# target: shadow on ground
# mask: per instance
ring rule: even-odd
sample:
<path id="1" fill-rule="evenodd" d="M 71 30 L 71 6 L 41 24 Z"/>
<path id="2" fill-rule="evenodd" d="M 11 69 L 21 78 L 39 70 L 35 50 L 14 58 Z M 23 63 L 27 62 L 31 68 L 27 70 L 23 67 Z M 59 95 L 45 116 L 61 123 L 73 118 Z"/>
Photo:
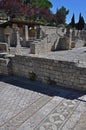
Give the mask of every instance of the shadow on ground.
<path id="1" fill-rule="evenodd" d="M 54 85 L 49 85 L 39 82 L 35 81 L 31 81 L 25 78 L 13 77 L 1 77 L 0 75 L 0 82 L 4 82 L 15 86 L 18 87 L 25 89 L 27 89 L 31 91 L 38 92 L 36 93 L 41 93 L 45 95 L 52 96 L 52 97 L 54 96 L 58 96 L 68 99 L 72 100 L 76 99 L 81 101 L 86 102 L 85 100 L 82 100 L 78 98 L 82 96 L 86 93 L 78 91 L 77 90 L 69 89 Z"/>

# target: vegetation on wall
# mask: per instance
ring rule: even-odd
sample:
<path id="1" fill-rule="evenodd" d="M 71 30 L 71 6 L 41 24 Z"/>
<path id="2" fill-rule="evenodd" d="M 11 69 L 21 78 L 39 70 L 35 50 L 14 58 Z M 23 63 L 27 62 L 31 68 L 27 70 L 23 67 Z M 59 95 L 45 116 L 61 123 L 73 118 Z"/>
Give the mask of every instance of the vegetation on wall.
<path id="1" fill-rule="evenodd" d="M 33 81 L 37 80 L 36 79 L 36 75 L 33 71 L 29 71 L 28 75 L 29 73 L 29 79 Z"/>

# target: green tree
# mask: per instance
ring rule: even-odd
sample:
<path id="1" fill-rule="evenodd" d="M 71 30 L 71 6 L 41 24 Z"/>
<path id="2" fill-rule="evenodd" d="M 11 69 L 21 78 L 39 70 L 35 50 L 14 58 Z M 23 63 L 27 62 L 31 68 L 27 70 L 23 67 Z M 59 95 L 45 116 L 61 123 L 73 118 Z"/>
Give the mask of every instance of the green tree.
<path id="1" fill-rule="evenodd" d="M 81 12 L 79 16 L 79 21 L 77 25 L 78 25 L 78 29 L 81 30 L 84 28 L 85 21 L 84 20 L 83 15 L 82 17 Z"/>
<path id="2" fill-rule="evenodd" d="M 31 0 L 21 0 L 21 2 L 23 2 L 25 4 L 30 6 L 31 2 Z"/>
<path id="3" fill-rule="evenodd" d="M 74 28 L 75 26 L 75 18 L 74 14 L 73 14 L 70 25 L 72 25 L 70 26 Z"/>
<path id="4" fill-rule="evenodd" d="M 56 14 L 56 18 L 57 24 L 65 24 L 66 20 L 66 15 L 68 15 L 69 11 L 70 10 L 66 10 L 66 9 L 63 5 L 61 8 L 57 10 Z"/>
<path id="5" fill-rule="evenodd" d="M 33 0 L 32 3 L 32 5 L 35 5 L 39 7 L 39 8 L 43 8 L 50 9 L 52 7 L 52 3 L 48 0 Z"/>
<path id="6" fill-rule="evenodd" d="M 45 8 L 50 9 L 52 7 L 52 3 L 48 0 L 21 0 L 22 2 L 28 5 L 40 7 L 38 8 Z"/>
<path id="7" fill-rule="evenodd" d="M 14 0 L 14 2 L 11 0 L 4 0 L 0 1 L 0 9 L 4 11 L 7 15 L 13 18 L 13 17 L 20 16 L 27 16 L 29 9 L 29 7 L 21 2 L 21 0 Z"/>
<path id="8" fill-rule="evenodd" d="M 48 0 L 21 0 L 23 3 L 27 5 L 31 8 L 32 8 L 34 14 L 34 18 L 31 19 L 34 19 L 39 20 L 40 19 L 44 21 L 47 21 L 47 15 L 49 15 L 50 9 L 52 7 L 52 3 Z"/>

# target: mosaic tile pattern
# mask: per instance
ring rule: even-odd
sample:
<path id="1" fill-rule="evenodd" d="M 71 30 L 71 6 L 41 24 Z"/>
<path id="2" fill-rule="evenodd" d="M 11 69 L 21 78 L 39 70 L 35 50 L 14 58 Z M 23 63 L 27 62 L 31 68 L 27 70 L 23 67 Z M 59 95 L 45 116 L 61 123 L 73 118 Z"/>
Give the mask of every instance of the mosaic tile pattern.
<path id="1" fill-rule="evenodd" d="M 38 82 L 31 82 L 27 80 L 20 78 L 12 77 L 8 77 L 0 80 L 0 130 L 85 130 L 86 128 L 86 95 L 83 93 L 71 90 L 65 89 L 58 87 L 49 86 Z"/>

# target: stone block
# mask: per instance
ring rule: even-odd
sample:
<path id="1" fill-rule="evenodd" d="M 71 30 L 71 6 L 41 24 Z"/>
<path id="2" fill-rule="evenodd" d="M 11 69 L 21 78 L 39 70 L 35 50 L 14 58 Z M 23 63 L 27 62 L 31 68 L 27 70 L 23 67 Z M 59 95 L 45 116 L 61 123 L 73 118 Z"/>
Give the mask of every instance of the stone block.
<path id="1" fill-rule="evenodd" d="M 5 43 L 0 42 L 0 53 L 7 52 L 8 52 L 8 45 L 9 44 Z"/>
<path id="2" fill-rule="evenodd" d="M 65 36 L 65 37 L 59 39 L 58 46 L 57 45 L 57 50 L 67 50 L 71 49 L 71 43 L 70 38 Z"/>

